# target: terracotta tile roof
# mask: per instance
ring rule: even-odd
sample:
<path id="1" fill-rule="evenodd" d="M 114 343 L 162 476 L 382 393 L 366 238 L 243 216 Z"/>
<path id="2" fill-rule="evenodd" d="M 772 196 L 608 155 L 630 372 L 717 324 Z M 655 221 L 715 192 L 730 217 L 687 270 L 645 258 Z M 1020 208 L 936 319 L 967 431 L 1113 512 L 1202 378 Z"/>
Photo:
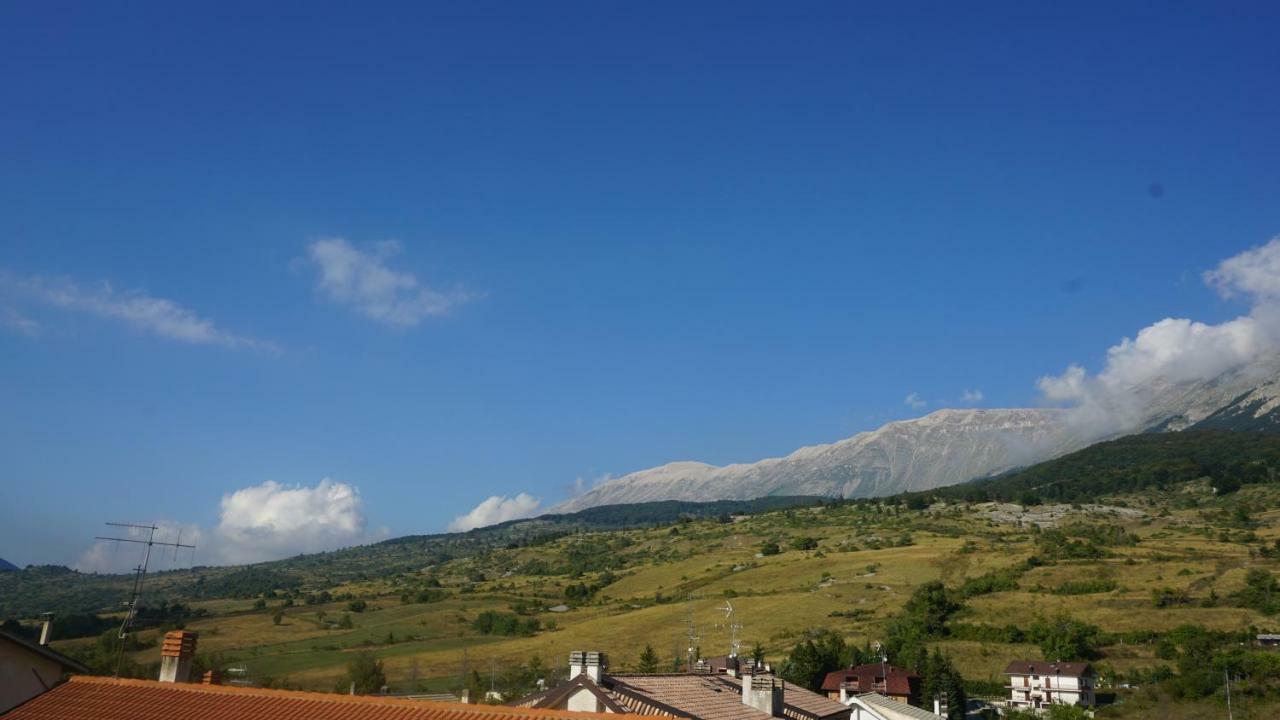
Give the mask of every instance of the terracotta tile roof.
<path id="1" fill-rule="evenodd" d="M 1010 675 L 1063 675 L 1073 677 L 1080 677 L 1093 674 L 1093 670 L 1088 663 L 1080 662 L 1019 661 L 1013 661 L 1007 667 L 1003 674 Z"/>
<path id="2" fill-rule="evenodd" d="M 74 676 L 68 681 L 12 710 L 4 720 L 625 720 L 636 716 L 432 702 L 374 696 L 358 696 L 226 686 L 166 683 L 147 680 L 121 680 L 100 677 Z"/>
<path id="3" fill-rule="evenodd" d="M 811 715 L 815 717 L 826 717 L 830 715 L 849 715 L 849 707 L 828 697 L 790 683 L 780 678 L 778 682 L 782 683 L 782 706 L 793 707 L 800 711 L 800 715 Z M 738 692 L 742 693 L 742 679 L 724 674 L 723 679 L 734 684 Z"/>
<path id="4" fill-rule="evenodd" d="M 822 684 L 821 689 L 826 692 L 839 692 L 842 684 L 847 683 L 853 685 L 849 694 L 854 694 L 877 691 L 894 695 L 910 696 L 916 694 L 912 686 L 920 684 L 920 677 L 913 672 L 896 666 L 877 663 L 868 663 L 828 673 Z M 877 678 L 885 678 L 883 687 L 878 687 Z"/>
<path id="5" fill-rule="evenodd" d="M 724 681 L 733 679 L 722 675 L 702 674 L 675 674 L 637 675 L 609 675 L 606 684 L 624 704 L 628 702 L 627 693 L 635 693 L 676 709 L 682 714 L 701 720 L 768 720 L 771 715 L 743 703 L 740 688 Z"/>

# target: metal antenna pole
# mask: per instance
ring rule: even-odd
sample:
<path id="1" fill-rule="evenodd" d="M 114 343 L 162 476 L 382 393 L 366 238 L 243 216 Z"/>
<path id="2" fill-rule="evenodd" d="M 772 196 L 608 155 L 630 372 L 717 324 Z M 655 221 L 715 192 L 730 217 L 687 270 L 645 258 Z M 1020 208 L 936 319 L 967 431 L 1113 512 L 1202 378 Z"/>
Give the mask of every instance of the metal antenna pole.
<path id="1" fill-rule="evenodd" d="M 133 543 L 145 545 L 145 549 L 142 563 L 135 568 L 135 579 L 130 599 L 126 605 L 126 613 L 119 632 L 120 646 L 118 650 L 114 676 L 118 678 L 123 657 L 126 639 L 132 629 L 138 608 L 138 602 L 141 595 L 149 565 L 152 547 L 156 545 L 175 548 L 175 557 L 178 548 L 185 547 L 194 549 L 195 545 L 186 545 L 179 542 L 172 543 L 155 541 L 154 534 L 159 528 L 153 524 L 145 525 L 127 523 L 107 522 L 105 525 L 147 531 L 147 539 L 95 536 L 96 540 Z"/>
<path id="2" fill-rule="evenodd" d="M 1233 720 L 1230 690 L 1230 686 L 1229 671 L 1224 668 L 1224 676 L 1226 691 L 1226 696 L 1229 720 Z"/>

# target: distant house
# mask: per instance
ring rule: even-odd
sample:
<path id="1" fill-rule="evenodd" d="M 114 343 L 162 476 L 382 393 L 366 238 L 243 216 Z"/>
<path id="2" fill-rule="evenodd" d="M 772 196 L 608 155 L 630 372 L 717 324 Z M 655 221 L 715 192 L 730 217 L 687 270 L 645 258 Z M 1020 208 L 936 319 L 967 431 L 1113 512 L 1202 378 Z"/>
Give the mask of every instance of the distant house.
<path id="1" fill-rule="evenodd" d="M 868 663 L 828 673 L 822 684 L 821 689 L 828 697 L 848 705 L 852 697 L 864 693 L 874 693 L 902 703 L 918 704 L 920 700 L 921 677 L 915 672 L 884 663 Z"/>
<path id="2" fill-rule="evenodd" d="M 567 681 L 512 702 L 515 707 L 539 708 L 647 715 L 661 715 L 696 720 L 849 720 L 849 708 L 822 695 L 784 681 L 746 661 L 730 657 L 719 672 L 701 660 L 691 673 L 641 674 L 609 674 L 603 653 L 576 651 L 570 655 L 570 677 Z"/>
<path id="3" fill-rule="evenodd" d="M 46 621 L 39 643 L 0 631 L 0 715 L 53 688 L 69 673 L 86 673 L 90 671 L 84 665 L 48 647 L 50 621 Z"/>
<path id="4" fill-rule="evenodd" d="M 1280 647 L 1280 634 L 1265 633 L 1256 635 L 1256 640 L 1259 646 L 1264 647 Z"/>
<path id="5" fill-rule="evenodd" d="M 1005 687 L 1010 691 L 1010 707 L 1014 709 L 1039 709 L 1055 704 L 1080 705 L 1088 708 L 1095 705 L 1096 674 L 1088 663 L 1074 662 L 1014 661 L 1009 664 L 1004 674 L 1009 678 Z"/>

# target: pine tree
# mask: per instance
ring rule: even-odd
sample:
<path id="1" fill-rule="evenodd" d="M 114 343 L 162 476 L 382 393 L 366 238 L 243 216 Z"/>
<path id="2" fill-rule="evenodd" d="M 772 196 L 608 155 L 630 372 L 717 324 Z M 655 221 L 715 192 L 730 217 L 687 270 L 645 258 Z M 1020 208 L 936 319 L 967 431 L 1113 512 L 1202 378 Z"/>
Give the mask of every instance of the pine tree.
<path id="1" fill-rule="evenodd" d="M 640 674 L 657 674 L 659 667 L 659 659 L 657 654 L 649 644 L 646 645 L 639 658 L 637 670 Z"/>
<path id="2" fill-rule="evenodd" d="M 946 716 L 947 720 L 964 720 L 966 716 L 967 697 L 963 685 L 963 680 L 950 661 L 949 657 L 942 654 L 939 650 L 935 649 L 932 654 L 928 656 L 923 668 L 922 699 L 926 709 L 932 709 L 932 704 L 935 698 L 942 702 L 947 708 Z"/>

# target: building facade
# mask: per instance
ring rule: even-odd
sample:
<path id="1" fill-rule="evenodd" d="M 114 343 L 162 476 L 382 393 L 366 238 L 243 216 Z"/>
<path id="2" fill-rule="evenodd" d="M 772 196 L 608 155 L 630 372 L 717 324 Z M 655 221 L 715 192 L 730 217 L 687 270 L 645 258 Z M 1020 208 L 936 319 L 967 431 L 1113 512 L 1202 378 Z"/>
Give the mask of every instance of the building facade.
<path id="1" fill-rule="evenodd" d="M 1054 704 L 1077 705 L 1092 708 L 1096 703 L 1095 691 L 1096 676 L 1089 663 L 1034 661 L 1014 661 L 1009 664 L 1005 671 L 1007 678 L 1006 689 L 1010 691 L 1010 707 L 1014 709 L 1040 709 Z"/>

